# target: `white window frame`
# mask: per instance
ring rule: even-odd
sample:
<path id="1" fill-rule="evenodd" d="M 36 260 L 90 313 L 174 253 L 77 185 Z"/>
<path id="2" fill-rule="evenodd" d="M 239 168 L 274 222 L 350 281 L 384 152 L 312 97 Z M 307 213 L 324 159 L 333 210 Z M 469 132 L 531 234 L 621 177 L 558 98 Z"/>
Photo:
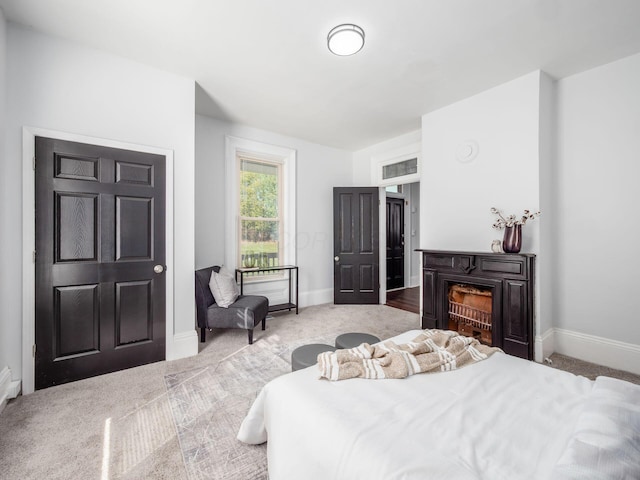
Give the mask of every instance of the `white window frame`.
<path id="1" fill-rule="evenodd" d="M 232 270 L 238 268 L 239 226 L 239 177 L 238 156 L 242 156 L 265 160 L 282 164 L 283 208 L 282 216 L 283 226 L 281 244 L 283 251 L 283 265 L 296 265 L 296 169 L 297 157 L 296 150 L 288 148 L 232 136 L 225 136 L 225 169 L 226 189 L 225 220 L 226 224 L 225 245 L 225 265 Z"/>

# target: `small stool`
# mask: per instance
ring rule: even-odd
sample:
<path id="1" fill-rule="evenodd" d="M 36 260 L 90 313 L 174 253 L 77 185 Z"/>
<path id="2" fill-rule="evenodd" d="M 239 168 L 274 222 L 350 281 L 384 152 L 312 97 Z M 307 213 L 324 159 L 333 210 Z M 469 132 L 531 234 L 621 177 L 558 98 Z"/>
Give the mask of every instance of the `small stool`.
<path id="1" fill-rule="evenodd" d="M 291 359 L 292 371 L 296 371 L 308 367 L 317 363 L 317 356 L 321 353 L 329 351 L 333 352 L 337 349 L 332 346 L 324 344 L 307 344 L 309 345 L 304 345 L 297 348 L 292 352 Z"/>
<path id="2" fill-rule="evenodd" d="M 360 345 L 363 343 L 373 344 L 378 342 L 381 340 L 379 338 L 373 335 L 364 333 L 346 333 L 338 336 L 335 341 L 335 345 L 337 349 L 346 349 L 355 347 Z"/>

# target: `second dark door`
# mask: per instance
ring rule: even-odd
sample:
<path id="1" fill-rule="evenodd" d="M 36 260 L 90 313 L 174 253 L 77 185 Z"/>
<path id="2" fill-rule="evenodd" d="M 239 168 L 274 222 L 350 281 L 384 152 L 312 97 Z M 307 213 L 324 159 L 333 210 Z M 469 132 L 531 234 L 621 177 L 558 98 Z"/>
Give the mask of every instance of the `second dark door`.
<path id="1" fill-rule="evenodd" d="M 387 290 L 395 289 L 404 287 L 404 200 L 400 198 L 387 197 L 386 202 L 386 248 Z"/>
<path id="2" fill-rule="evenodd" d="M 165 359 L 165 157 L 151 154 L 38 137 L 36 142 L 36 335 L 35 384 L 38 389 Z"/>

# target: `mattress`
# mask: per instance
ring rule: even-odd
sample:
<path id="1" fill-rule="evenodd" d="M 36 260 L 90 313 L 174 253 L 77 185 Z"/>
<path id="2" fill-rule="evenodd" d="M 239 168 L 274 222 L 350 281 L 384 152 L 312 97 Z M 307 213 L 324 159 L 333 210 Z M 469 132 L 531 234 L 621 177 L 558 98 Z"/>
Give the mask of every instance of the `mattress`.
<path id="1" fill-rule="evenodd" d="M 308 479 L 397 479 L 470 480 L 590 478 L 640 479 L 640 386 L 612 379 L 592 381 L 572 374 L 498 352 L 483 361 L 452 371 L 416 375 L 403 379 L 370 380 L 358 378 L 334 382 L 319 379 L 316 366 L 276 378 L 262 389 L 243 422 L 238 434 L 238 440 L 252 444 L 267 442 L 269 478 L 273 480 Z M 407 332 L 392 339 L 398 344 L 410 341 L 419 334 L 420 330 Z M 588 438 L 593 428 L 604 433 L 599 438 Z"/>

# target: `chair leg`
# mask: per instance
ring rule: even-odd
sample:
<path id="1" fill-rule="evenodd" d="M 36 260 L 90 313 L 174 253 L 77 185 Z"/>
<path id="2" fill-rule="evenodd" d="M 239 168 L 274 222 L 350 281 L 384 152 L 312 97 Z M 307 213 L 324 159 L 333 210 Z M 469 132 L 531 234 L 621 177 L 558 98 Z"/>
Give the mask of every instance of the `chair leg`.
<path id="1" fill-rule="evenodd" d="M 206 333 L 206 329 L 205 328 L 201 328 L 200 335 L 200 342 L 203 343 L 205 342 Z"/>
<path id="2" fill-rule="evenodd" d="M 253 329 L 248 329 L 248 342 L 250 345 L 253 344 Z"/>
<path id="3" fill-rule="evenodd" d="M 262 322 L 262 330 L 264 331 L 266 327 L 266 318 L 267 317 L 263 318 L 261 324 Z"/>

